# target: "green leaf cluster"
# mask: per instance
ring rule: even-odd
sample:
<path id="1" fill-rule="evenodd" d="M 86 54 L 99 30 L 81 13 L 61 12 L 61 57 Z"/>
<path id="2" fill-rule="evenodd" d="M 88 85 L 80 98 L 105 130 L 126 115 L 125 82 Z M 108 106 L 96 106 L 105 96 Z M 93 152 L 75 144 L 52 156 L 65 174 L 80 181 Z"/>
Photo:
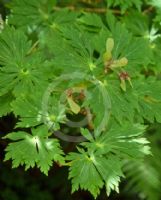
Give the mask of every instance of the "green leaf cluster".
<path id="1" fill-rule="evenodd" d="M 95 13 L 90 13 L 86 6 L 79 9 L 80 3 L 75 3 L 76 7 L 63 8 L 60 2 L 53 0 L 33 0 L 29 1 L 23 0 L 13 0 L 9 5 L 10 13 L 0 34 L 0 117 L 5 116 L 12 112 L 17 121 L 13 131 L 3 138 L 11 141 L 5 149 L 6 153 L 5 160 L 12 159 L 12 167 L 25 166 L 26 170 L 36 166 L 47 175 L 54 162 L 62 166 L 67 166 L 69 170 L 69 178 L 72 184 L 72 193 L 78 189 L 87 190 L 96 198 L 100 194 L 100 190 L 105 186 L 108 197 L 113 190 L 119 193 L 119 184 L 126 176 L 130 179 L 128 188 L 136 182 L 136 190 L 143 194 L 151 200 L 155 200 L 149 191 L 156 191 L 160 185 L 159 178 L 160 174 L 156 172 L 155 166 L 151 166 L 151 161 L 147 162 L 150 167 L 150 171 L 146 173 L 145 169 L 146 161 L 152 159 L 147 129 L 154 123 L 161 123 L 161 82 L 160 73 L 161 69 L 160 36 L 161 27 L 157 20 L 159 16 L 156 11 L 151 18 L 146 8 L 150 5 L 154 9 L 159 9 L 159 4 L 154 1 L 128 0 L 130 1 L 111 0 L 98 3 L 105 12 L 101 14 L 95 12 L 98 11 L 91 1 L 83 3 L 89 4 Z M 77 137 L 84 138 L 76 144 L 73 152 L 65 153 L 65 141 L 60 141 L 62 137 L 61 131 L 64 132 L 65 138 L 72 138 L 72 142 L 78 142 Z M 80 135 L 72 136 L 68 135 L 73 131 L 69 116 L 81 121 L 80 117 L 85 116 L 87 121 L 85 125 L 75 122 L 76 126 Z M 145 175 L 150 187 L 146 190 L 142 181 Z M 70 133 L 66 134 L 64 127 L 71 128 Z M 156 188 L 148 181 L 152 178 Z M 120 9 L 117 13 L 115 9 Z"/>

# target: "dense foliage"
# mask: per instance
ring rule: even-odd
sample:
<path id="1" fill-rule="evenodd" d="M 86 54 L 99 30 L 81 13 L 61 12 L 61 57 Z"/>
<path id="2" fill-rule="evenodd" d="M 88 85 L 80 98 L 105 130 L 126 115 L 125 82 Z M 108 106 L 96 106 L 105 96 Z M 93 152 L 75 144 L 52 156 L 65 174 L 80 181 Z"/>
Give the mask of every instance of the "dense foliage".
<path id="1" fill-rule="evenodd" d="M 2 137 L 8 144 L 5 149 L 5 161 L 12 160 L 12 168 L 24 166 L 26 170 L 30 168 L 38 167 L 42 173 L 47 174 L 55 163 L 69 171 L 69 178 L 74 192 L 80 189 L 89 191 L 96 199 L 102 188 L 106 189 L 107 197 L 113 191 L 119 192 L 120 181 L 127 180 L 126 190 L 137 193 L 139 199 L 159 200 L 161 196 L 161 169 L 160 143 L 161 103 L 161 39 L 160 35 L 161 29 L 161 2 L 157 0 L 93 0 L 67 1 L 45 0 L 13 0 L 5 4 L 8 11 L 7 16 L 0 21 L 0 117 L 12 114 L 16 120 L 16 124 L 12 131 Z"/>

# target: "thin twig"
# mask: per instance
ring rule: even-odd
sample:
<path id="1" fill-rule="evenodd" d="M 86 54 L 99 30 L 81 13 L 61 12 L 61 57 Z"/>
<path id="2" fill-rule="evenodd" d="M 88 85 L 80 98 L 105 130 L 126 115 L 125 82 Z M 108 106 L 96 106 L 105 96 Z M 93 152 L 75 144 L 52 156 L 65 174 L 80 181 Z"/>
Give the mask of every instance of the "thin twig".
<path id="1" fill-rule="evenodd" d="M 103 13 L 108 13 L 106 12 L 110 11 L 114 14 L 121 14 L 121 11 L 116 9 L 99 8 L 85 7 L 86 8 L 80 7 L 70 6 L 66 6 L 65 8 L 66 8 L 72 11 L 83 11 L 88 12 Z M 143 11 L 143 14 L 147 14 L 153 11 L 155 9 L 153 8 L 155 7 L 151 6 L 147 8 Z M 58 11 L 62 9 L 63 7 L 61 7 L 55 6 L 53 9 L 53 10 Z"/>
<path id="2" fill-rule="evenodd" d="M 143 11 L 143 14 L 147 14 L 153 11 L 155 9 L 153 8 L 155 7 L 151 6 L 149 7 Z"/>
<path id="3" fill-rule="evenodd" d="M 104 8 L 96 8 L 88 7 L 84 8 L 80 7 L 68 6 L 64 7 L 66 8 L 72 11 L 81 11 L 90 12 L 101 13 L 105 13 L 109 11 L 110 11 L 115 14 L 119 14 L 122 12 L 119 10 L 110 9 Z M 63 7 L 57 7 L 57 6 L 53 8 L 53 10 L 58 11 L 62 9 Z"/>

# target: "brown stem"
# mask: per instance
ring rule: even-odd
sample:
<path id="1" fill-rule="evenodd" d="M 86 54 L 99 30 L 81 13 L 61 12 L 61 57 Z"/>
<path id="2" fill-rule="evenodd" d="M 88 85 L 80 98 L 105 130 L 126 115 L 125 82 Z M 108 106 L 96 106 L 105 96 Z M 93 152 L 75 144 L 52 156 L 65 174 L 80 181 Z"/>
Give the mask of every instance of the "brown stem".
<path id="1" fill-rule="evenodd" d="M 64 7 L 72 11 L 83 11 L 88 12 L 103 13 L 108 13 L 106 12 L 110 11 L 114 14 L 119 14 L 117 15 L 121 14 L 121 11 L 116 9 L 101 8 L 85 7 L 86 8 L 81 7 L 69 6 Z M 143 11 L 143 14 L 147 14 L 153 11 L 155 9 L 153 8 L 155 7 L 151 6 L 147 8 Z M 55 11 L 58 11 L 62 9 L 63 7 L 56 6 L 52 9 Z"/>
<path id="2" fill-rule="evenodd" d="M 143 14 L 147 14 L 153 11 L 155 9 L 153 8 L 155 7 L 151 6 L 149 7 L 143 11 Z"/>
<path id="3" fill-rule="evenodd" d="M 101 13 L 105 13 L 109 11 L 110 11 L 115 14 L 119 14 L 122 12 L 119 10 L 113 10 L 115 9 L 111 10 L 113 9 L 101 8 L 90 8 L 92 7 L 83 8 L 71 6 L 68 6 L 64 7 L 72 11 L 79 11 L 92 12 Z M 58 11 L 62 9 L 62 7 L 59 7 L 57 6 L 53 8 L 53 10 Z"/>

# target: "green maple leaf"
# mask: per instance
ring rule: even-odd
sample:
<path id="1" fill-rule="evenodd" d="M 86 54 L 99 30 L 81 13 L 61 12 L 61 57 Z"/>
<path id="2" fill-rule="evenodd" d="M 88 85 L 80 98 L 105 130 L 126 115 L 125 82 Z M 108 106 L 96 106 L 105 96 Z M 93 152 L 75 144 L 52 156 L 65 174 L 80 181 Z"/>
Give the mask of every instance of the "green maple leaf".
<path id="1" fill-rule="evenodd" d="M 79 24 L 79 26 L 83 26 L 82 27 L 85 31 L 89 31 L 91 33 L 98 33 L 103 26 L 104 26 L 102 21 L 100 17 L 101 16 L 96 15 L 98 14 L 90 13 L 83 13 L 83 15 L 78 18 L 77 21 Z"/>
<path id="2" fill-rule="evenodd" d="M 41 113 L 42 109 L 42 104 L 41 106 L 42 100 L 42 94 L 37 92 L 36 91 L 34 95 L 26 95 L 24 96 L 22 95 L 17 98 L 11 104 L 12 109 L 15 115 L 15 116 L 19 117 L 19 121 L 17 123 L 17 127 L 30 127 L 38 125 L 42 123 L 43 123 L 42 117 L 43 119 L 43 117 Z"/>
<path id="3" fill-rule="evenodd" d="M 12 159 L 12 165 L 13 167 L 17 167 L 20 165 L 25 165 L 25 169 L 27 170 L 28 168 L 33 167 L 36 165 L 40 168 L 41 171 L 47 175 L 49 170 L 53 163 L 53 161 L 63 164 L 64 163 L 63 152 L 60 147 L 59 143 L 57 139 L 49 138 L 48 138 L 50 134 L 45 126 L 41 126 L 35 129 L 32 129 L 32 134 L 29 134 L 23 131 L 16 132 L 10 133 L 3 138 L 8 139 L 14 141 L 7 146 L 5 150 L 6 151 L 5 160 L 5 161 L 11 159 Z"/>
<path id="4" fill-rule="evenodd" d="M 99 73 L 100 74 L 103 69 L 104 65 L 103 61 L 103 57 L 104 53 L 109 49 L 106 49 L 106 43 L 109 38 L 113 38 L 114 45 L 111 54 L 112 58 L 111 60 L 112 62 L 123 58 L 127 60 L 127 64 L 121 68 L 126 70 L 133 75 L 138 74 L 143 67 L 150 63 L 152 59 L 152 55 L 150 46 L 150 42 L 147 39 L 139 37 L 135 37 L 128 31 L 124 25 L 117 21 L 113 15 L 109 13 L 106 17 L 107 23 L 107 25 L 102 27 L 97 35 L 96 33 L 92 38 L 92 46 L 95 51 L 98 52 L 99 58 L 97 58 L 96 67 L 97 73 Z"/>
<path id="5" fill-rule="evenodd" d="M 138 96 L 136 91 L 128 84 L 127 83 L 127 88 L 128 88 L 126 92 L 123 92 L 120 87 L 120 81 L 116 80 L 112 80 L 112 77 L 111 79 L 107 79 L 107 82 L 106 89 L 109 95 L 109 97 L 111 104 L 111 114 L 115 119 L 121 123 L 124 123 L 124 120 L 129 120 L 131 123 L 134 120 L 136 112 L 139 111 Z"/>
<path id="6" fill-rule="evenodd" d="M 122 13 L 124 13 L 127 9 L 133 7 L 131 6 L 135 6 L 139 11 L 141 9 L 142 1 L 143 0 L 127 0 L 129 1 L 123 0 L 107 0 L 107 3 L 108 7 L 115 7 L 119 6 L 121 10 Z"/>
<path id="7" fill-rule="evenodd" d="M 38 0 L 40 1 L 34 0 L 29 1 L 25 0 L 21 1 L 22 0 L 13 0 L 10 4 L 12 14 L 10 15 L 9 19 L 9 23 L 20 26 L 26 26 L 26 24 L 31 25 L 41 25 L 47 23 L 48 19 L 50 16 L 52 9 L 56 2 L 54 1 L 56 0 Z M 22 20 L 19 20 L 20 19 Z"/>
<path id="8" fill-rule="evenodd" d="M 34 0 L 29 1 L 25 0 L 21 1 L 22 0 L 14 0 L 9 4 L 12 9 L 11 10 L 11 14 L 9 17 L 9 24 L 12 24 L 24 29 L 30 32 L 36 29 L 39 29 L 39 33 L 42 33 L 44 28 L 52 28 L 50 29 L 55 30 L 59 29 L 59 26 L 65 25 L 65 24 L 73 22 L 76 19 L 77 13 L 73 12 L 71 12 L 67 9 L 61 9 L 58 11 L 54 11 L 54 7 L 56 4 L 56 0 L 38 0 L 40 1 Z"/>
<path id="9" fill-rule="evenodd" d="M 19 127 L 30 127 L 38 125 L 43 123 L 47 125 L 49 129 L 51 128 L 55 130 L 59 130 L 59 123 L 64 123 L 66 119 L 65 111 L 66 111 L 65 105 L 59 103 L 59 98 L 55 97 L 51 97 L 44 105 L 43 99 L 45 98 L 44 93 L 45 95 L 45 90 L 43 91 L 35 91 L 34 95 L 32 94 L 22 95 L 17 98 L 11 103 L 11 107 L 15 115 L 19 117 L 19 121 L 18 121 L 16 126 Z"/>
<path id="10" fill-rule="evenodd" d="M 88 90 L 87 96 L 84 103 L 84 106 L 88 106 L 90 108 L 93 115 L 93 121 L 95 133 L 95 136 L 100 134 L 100 133 L 106 129 L 108 122 L 109 119 L 111 115 L 111 107 L 112 109 L 111 101 L 110 97 L 105 85 L 97 80 L 96 85 Z M 99 107 L 99 111 L 98 113 L 98 109 Z"/>
<path id="11" fill-rule="evenodd" d="M 72 192 L 73 192 L 79 189 L 79 187 L 82 189 L 90 191 L 92 195 L 96 198 L 99 193 L 100 189 L 103 185 L 103 182 L 100 175 L 97 171 L 92 161 L 89 157 L 87 153 L 83 151 L 80 152 L 82 153 L 70 153 L 70 155 L 68 155 L 67 160 L 71 160 L 71 165 L 69 175 L 70 180 L 72 177 Z"/>
<path id="12" fill-rule="evenodd" d="M 111 155 L 107 157 L 103 157 L 96 154 L 96 155 L 91 153 L 91 154 L 81 149 L 78 149 L 80 153 L 70 153 L 67 157 L 67 159 L 71 161 L 70 164 L 69 175 L 69 179 L 72 179 L 72 192 L 73 192 L 79 189 L 79 186 L 82 189 L 87 190 L 96 198 L 99 194 L 100 190 L 103 186 L 104 185 L 106 186 L 107 194 L 108 195 L 110 194 L 111 190 L 115 190 L 115 191 L 119 192 L 118 186 L 120 181 L 120 177 L 124 176 L 123 175 L 121 168 L 121 163 L 119 159 L 114 156 Z"/>
<path id="13" fill-rule="evenodd" d="M 43 42 L 43 45 L 48 47 L 49 51 L 55 56 L 54 60 L 52 60 L 52 63 L 59 69 L 63 70 L 64 73 L 68 73 L 72 72 L 77 69 L 78 73 L 80 71 L 85 73 L 92 69 L 96 67 L 98 61 L 93 56 L 93 52 L 94 50 L 92 45 L 90 41 L 91 41 L 88 34 L 83 33 L 75 27 L 66 28 L 62 27 L 61 30 L 62 34 L 50 30 L 47 32 Z"/>
<path id="14" fill-rule="evenodd" d="M 31 47 L 31 42 L 29 42 L 27 38 L 23 32 L 16 30 L 12 27 L 5 27 L 5 28 L 1 34 L 0 35 L 0 47 L 1 45 L 0 52 L 0 64 L 6 66 L 15 67 L 19 66 L 20 68 L 24 61 L 24 58 L 29 51 Z"/>
<path id="15" fill-rule="evenodd" d="M 111 115 L 118 121 L 122 124 L 124 123 L 124 120 L 128 120 L 128 121 L 132 122 L 135 120 L 142 122 L 146 119 L 151 122 L 154 122 L 154 120 L 161 121 L 161 118 L 159 112 L 161 105 L 160 84 L 160 80 L 150 79 L 150 78 L 145 80 L 144 78 L 140 78 L 140 80 L 135 80 L 137 79 L 132 80 L 133 84 L 133 88 L 132 89 L 128 83 L 128 87 L 126 92 L 121 91 L 120 87 L 119 86 L 120 82 L 116 80 L 113 80 L 109 78 L 107 81 L 106 89 L 109 95 L 109 97 L 111 104 Z M 95 109 L 97 109 L 97 107 L 95 104 Z"/>
<path id="16" fill-rule="evenodd" d="M 136 11 L 131 11 L 128 16 L 125 16 L 124 21 L 124 22 L 126 25 L 126 26 L 134 35 L 139 36 L 146 37 L 148 35 L 149 29 L 149 21 L 147 16 L 142 13 L 140 13 Z"/>
<path id="17" fill-rule="evenodd" d="M 159 29 L 154 23 L 151 27 L 150 22 L 150 18 L 149 20 L 148 16 L 147 16 L 142 13 L 139 13 L 135 11 L 133 11 L 129 13 L 129 15 L 124 18 L 124 23 L 125 23 L 127 28 L 133 33 L 133 35 L 142 37 L 143 38 L 149 41 L 149 49 L 153 55 L 154 57 L 152 61 L 153 63 L 157 63 L 157 67 L 156 64 L 155 64 L 155 68 L 152 69 L 155 70 L 157 71 L 157 69 L 156 69 L 160 63 L 158 62 L 156 62 L 160 54 L 160 50 L 158 47 L 158 43 L 160 36 Z M 158 57 L 157 55 L 158 53 Z"/>
<path id="18" fill-rule="evenodd" d="M 72 12 L 67 9 L 62 9 L 58 11 L 53 13 L 51 16 L 50 23 L 50 28 L 54 31 L 61 29 L 63 27 L 69 28 L 68 24 L 70 23 L 71 24 L 76 21 L 76 18 L 78 14 L 76 12 Z"/>
<path id="19" fill-rule="evenodd" d="M 121 161 L 115 156 L 111 155 L 106 157 L 97 156 L 93 158 L 95 158 L 94 163 L 98 171 L 101 175 L 101 176 L 104 181 L 106 189 L 107 195 L 109 196 L 112 190 L 117 191 L 115 192 L 119 193 L 119 184 L 121 180 L 121 177 L 124 177 L 123 173 L 121 167 L 122 169 L 122 165 Z"/>
<path id="20" fill-rule="evenodd" d="M 113 50 L 113 54 L 112 54 L 114 59 L 125 57 L 128 59 L 128 65 L 131 66 L 135 66 L 139 64 L 143 64 L 145 65 L 149 63 L 150 62 L 151 54 L 149 47 L 149 42 L 146 40 L 142 38 L 133 37 L 131 33 L 119 22 L 115 21 L 115 19 L 111 19 L 113 17 L 108 14 L 107 17 L 107 22 L 113 38 L 115 43 L 114 49 Z M 110 19 L 113 20 L 113 22 L 110 21 Z M 143 56 L 143 55 L 147 55 L 148 56 Z"/>
<path id="21" fill-rule="evenodd" d="M 72 179 L 72 190 L 73 192 L 79 189 L 79 188 L 87 190 L 91 192 L 95 198 L 98 196 L 100 190 L 103 186 L 103 183 L 106 187 L 107 195 L 109 195 L 112 189 L 119 193 L 119 187 L 120 178 L 124 176 L 121 169 L 124 159 L 142 159 L 146 155 L 150 153 L 148 145 L 148 141 L 144 138 L 141 137 L 146 127 L 138 124 L 133 125 L 128 123 L 122 126 L 118 126 L 117 124 L 113 123 L 112 127 L 108 131 L 103 133 L 98 138 L 94 139 L 87 129 L 82 130 L 82 134 L 91 142 L 84 142 L 79 144 L 86 149 L 78 148 L 79 153 L 71 153 L 67 156 L 67 160 L 70 160 L 69 164 L 70 166 L 69 178 Z"/>
<path id="22" fill-rule="evenodd" d="M 143 137 L 142 136 L 145 130 L 145 127 L 141 125 L 137 124 L 132 125 L 131 123 L 126 123 L 126 122 L 121 126 L 116 123 L 113 120 L 112 126 L 100 136 L 96 138 L 95 142 L 84 142 L 83 145 L 84 146 L 88 148 L 90 152 L 94 151 L 99 155 L 113 153 L 117 155 L 118 157 L 130 159 L 139 159 L 145 157 L 143 156 L 150 153 L 147 139 Z"/>
<path id="23" fill-rule="evenodd" d="M 161 96 L 160 92 L 161 88 L 160 89 L 161 85 L 160 81 L 153 78 L 150 78 L 145 81 L 145 79 L 143 79 L 143 81 L 138 83 L 138 81 L 135 82 L 135 89 L 137 93 L 138 97 L 139 109 L 139 115 L 140 115 L 144 118 L 153 123 L 155 120 L 159 122 L 161 122 L 161 118 L 159 110 L 161 109 Z"/>
<path id="24" fill-rule="evenodd" d="M 12 90 L 13 90 L 14 95 L 18 95 L 21 93 L 23 94 L 28 92 L 32 92 L 34 87 L 44 88 L 47 83 L 48 76 L 47 75 L 46 71 L 48 67 L 44 67 L 44 61 L 43 57 L 41 53 L 37 52 L 31 55 L 28 54 L 30 54 L 31 46 L 31 42 L 29 42 L 27 38 L 23 32 L 19 30 L 15 30 L 14 28 L 6 27 L 0 36 L 0 63 L 2 66 L 0 70 L 0 84 L 1 86 L 0 91 L 0 95 L 2 95 Z"/>

